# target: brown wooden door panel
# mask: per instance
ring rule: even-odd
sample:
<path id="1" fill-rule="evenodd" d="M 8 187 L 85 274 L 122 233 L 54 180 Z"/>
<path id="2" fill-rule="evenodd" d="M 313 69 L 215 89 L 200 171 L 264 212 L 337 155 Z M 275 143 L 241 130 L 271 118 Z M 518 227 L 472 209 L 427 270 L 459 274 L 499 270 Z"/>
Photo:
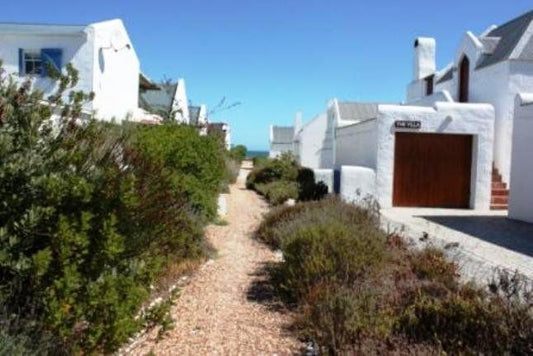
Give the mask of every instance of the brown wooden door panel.
<path id="1" fill-rule="evenodd" d="M 393 206 L 441 207 L 450 208 L 468 208 L 470 201 L 471 167 L 472 161 L 472 135 L 456 135 L 409 133 L 397 132 L 396 136 L 394 168 L 394 181 Z"/>

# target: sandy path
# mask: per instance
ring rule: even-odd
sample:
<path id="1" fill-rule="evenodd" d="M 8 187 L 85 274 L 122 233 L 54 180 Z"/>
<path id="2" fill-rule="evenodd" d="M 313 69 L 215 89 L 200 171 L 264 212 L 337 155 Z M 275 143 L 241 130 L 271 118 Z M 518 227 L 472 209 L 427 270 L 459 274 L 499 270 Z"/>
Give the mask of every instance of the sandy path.
<path id="1" fill-rule="evenodd" d="M 146 355 L 151 351 L 157 355 L 280 355 L 292 354 L 300 348 L 301 344 L 286 332 L 285 328 L 290 321 L 288 315 L 269 310 L 266 306 L 247 298 L 247 294 L 253 282 L 262 277 L 253 276 L 265 263 L 275 260 L 274 254 L 265 247 L 251 239 L 251 234 L 260 222 L 267 207 L 253 192 L 245 190 L 244 181 L 249 168 L 245 161 L 237 183 L 230 188 L 230 194 L 226 196 L 228 209 L 227 226 L 211 226 L 207 228 L 207 237 L 218 252 L 218 257 L 205 263 L 184 288 L 172 311 L 176 326 L 157 343 L 155 330 L 139 340 L 129 354 L 138 355 Z"/>

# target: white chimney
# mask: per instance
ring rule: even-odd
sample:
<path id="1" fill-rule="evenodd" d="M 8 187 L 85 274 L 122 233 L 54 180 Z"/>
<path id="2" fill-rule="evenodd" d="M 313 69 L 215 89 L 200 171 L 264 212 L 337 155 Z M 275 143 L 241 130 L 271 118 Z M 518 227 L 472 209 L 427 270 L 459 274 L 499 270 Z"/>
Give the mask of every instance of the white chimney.
<path id="1" fill-rule="evenodd" d="M 419 37 L 415 40 L 414 47 L 415 54 L 414 55 L 413 78 L 414 81 L 422 79 L 435 73 L 436 69 L 435 55 L 436 47 L 436 42 L 434 38 Z"/>

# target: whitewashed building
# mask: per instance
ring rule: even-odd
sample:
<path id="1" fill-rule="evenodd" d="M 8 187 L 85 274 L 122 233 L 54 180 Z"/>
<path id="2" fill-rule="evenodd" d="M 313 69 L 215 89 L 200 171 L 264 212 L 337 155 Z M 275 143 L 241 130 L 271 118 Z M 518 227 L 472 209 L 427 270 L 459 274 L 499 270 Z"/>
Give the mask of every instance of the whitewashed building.
<path id="1" fill-rule="evenodd" d="M 174 120 L 180 123 L 187 124 L 191 123 L 187 94 L 184 79 L 180 78 L 176 83 L 161 83 L 146 87 L 141 86 L 139 96 L 139 106 L 147 111 L 160 116 L 165 119 Z"/>
<path id="2" fill-rule="evenodd" d="M 382 207 L 407 206 L 459 207 L 478 209 L 506 209 L 508 202 L 508 183 L 511 187 L 509 216 L 533 222 L 533 196 L 527 184 L 533 180 L 533 119 L 533 10 L 500 26 L 491 26 L 481 34 L 465 33 L 451 63 L 441 70 L 437 70 L 435 61 L 436 41 L 431 38 L 417 38 L 414 45 L 413 81 L 407 86 L 407 99 L 404 105 L 345 102 L 334 99 L 328 103 L 325 115 L 319 115 L 296 132 L 297 153 L 301 163 L 313 168 L 339 171 L 339 191 L 346 199 L 357 200 L 371 195 Z"/>
<path id="3" fill-rule="evenodd" d="M 270 125 L 269 146 L 269 158 L 275 158 L 279 156 L 284 153 L 294 153 L 294 138 L 295 136 L 294 131 L 295 131 L 293 126 L 280 126 Z"/>
<path id="4" fill-rule="evenodd" d="M 82 90 L 87 93 L 94 92 L 96 98 L 84 106 L 84 111 L 96 114 L 97 117 L 106 120 L 115 120 L 119 122 L 127 117 L 131 118 L 138 113 L 138 99 L 140 64 L 128 34 L 121 20 L 117 19 L 86 25 L 14 24 L 8 23 L 0 23 L 0 55 L 5 71 L 21 82 L 31 77 L 34 86 L 44 91 L 45 98 L 56 91 L 56 83 L 49 78 L 46 73 L 47 63 L 54 65 L 57 69 L 64 70 L 66 64 L 71 63 L 79 72 L 79 80 L 74 90 Z"/>
<path id="5" fill-rule="evenodd" d="M 533 223 L 533 189 L 530 188 L 533 181 L 533 91 L 526 93 L 521 93 L 516 97 L 515 104 L 512 157 L 511 182 L 509 213 L 509 217 Z"/>

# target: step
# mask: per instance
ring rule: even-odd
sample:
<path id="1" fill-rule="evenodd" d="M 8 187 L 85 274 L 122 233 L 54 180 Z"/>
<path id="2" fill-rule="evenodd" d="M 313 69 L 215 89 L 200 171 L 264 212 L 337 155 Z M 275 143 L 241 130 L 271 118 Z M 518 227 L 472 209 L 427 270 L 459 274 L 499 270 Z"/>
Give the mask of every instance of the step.
<path id="1" fill-rule="evenodd" d="M 495 189 L 493 188 L 491 192 L 492 194 L 492 196 L 509 196 L 509 190 L 505 189 Z"/>
<path id="2" fill-rule="evenodd" d="M 506 189 L 507 187 L 506 183 L 500 182 L 493 182 L 492 185 L 492 189 Z"/>
<path id="3" fill-rule="evenodd" d="M 506 210 L 508 209 L 508 205 L 506 204 L 491 204 L 490 209 L 493 210 Z"/>
<path id="4" fill-rule="evenodd" d="M 508 196 L 492 196 L 491 200 L 491 204 L 503 204 L 507 205 L 508 203 Z"/>

